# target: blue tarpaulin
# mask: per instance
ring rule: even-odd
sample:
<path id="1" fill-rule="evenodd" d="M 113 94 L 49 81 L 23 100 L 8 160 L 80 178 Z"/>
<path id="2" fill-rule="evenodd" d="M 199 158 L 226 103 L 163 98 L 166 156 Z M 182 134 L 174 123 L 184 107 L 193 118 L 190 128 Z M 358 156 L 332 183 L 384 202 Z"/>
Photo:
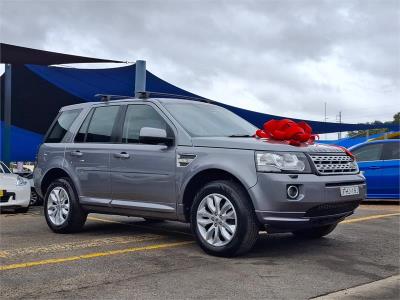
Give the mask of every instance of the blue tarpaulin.
<path id="1" fill-rule="evenodd" d="M 133 96 L 135 83 L 135 64 L 117 68 L 99 69 L 84 69 L 37 65 L 26 65 L 13 68 L 12 111 L 11 148 L 11 160 L 33 160 L 38 146 L 41 142 L 44 133 L 61 106 L 87 101 L 99 101 L 95 94 L 105 94 Z M 147 72 L 146 89 L 151 92 L 163 93 L 202 98 L 194 94 L 179 88 L 161 79 L 150 72 Z M 325 133 L 343 131 L 349 131 L 376 128 L 380 126 L 363 124 L 347 124 L 329 123 L 306 120 L 311 126 L 314 133 Z M 281 119 L 285 117 L 247 110 L 216 102 L 216 104 L 227 108 L 260 128 L 267 121 L 271 119 Z"/>

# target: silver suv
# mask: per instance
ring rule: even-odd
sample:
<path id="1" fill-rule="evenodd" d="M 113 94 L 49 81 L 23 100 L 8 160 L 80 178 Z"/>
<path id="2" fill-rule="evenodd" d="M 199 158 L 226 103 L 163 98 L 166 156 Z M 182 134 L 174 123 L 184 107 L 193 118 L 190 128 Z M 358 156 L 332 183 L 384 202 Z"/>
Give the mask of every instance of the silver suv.
<path id="1" fill-rule="evenodd" d="M 251 249 L 255 243 L 260 229 L 269 232 L 290 232 L 301 237 L 316 238 L 329 234 L 341 220 L 350 215 L 365 197 L 365 179 L 359 172 L 356 162 L 341 148 L 323 145 L 313 145 L 300 147 L 254 138 L 256 127 L 233 113 L 217 105 L 195 101 L 172 99 L 127 99 L 116 101 L 79 104 L 62 108 L 47 134 L 44 142 L 39 149 L 34 176 L 35 186 L 39 195 L 44 196 L 44 210 L 47 223 L 54 232 L 63 233 L 75 232 L 82 229 L 88 213 L 101 213 L 136 216 L 152 220 L 175 220 L 190 223 L 198 244 L 208 253 L 220 256 L 231 256 L 241 254 Z"/>

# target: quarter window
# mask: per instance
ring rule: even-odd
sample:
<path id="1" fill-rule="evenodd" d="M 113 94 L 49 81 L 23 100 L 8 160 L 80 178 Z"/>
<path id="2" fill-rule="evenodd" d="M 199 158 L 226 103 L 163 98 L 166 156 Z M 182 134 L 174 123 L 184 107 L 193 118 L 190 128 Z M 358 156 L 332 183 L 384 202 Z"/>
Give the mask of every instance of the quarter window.
<path id="1" fill-rule="evenodd" d="M 141 105 L 129 105 L 126 112 L 125 120 L 123 129 L 122 142 L 125 143 L 139 143 L 139 136 L 141 128 L 148 127 L 162 129 L 166 130 L 168 138 L 173 136 L 172 131 L 166 122 L 159 114 L 154 108 L 148 105 Z"/>
<path id="2" fill-rule="evenodd" d="M 76 110 L 71 110 L 65 111 L 60 114 L 59 115 L 56 122 L 54 124 L 50 131 L 45 140 L 45 143 L 60 143 L 70 128 L 72 124 L 77 117 L 81 111 L 81 109 L 74 109 Z"/>
<path id="3" fill-rule="evenodd" d="M 377 144 L 372 144 L 363 146 L 353 151 L 353 153 L 358 161 L 362 162 L 363 161 L 372 161 L 381 160 L 381 157 L 383 145 L 381 143 Z"/>
<path id="4" fill-rule="evenodd" d="M 111 142 L 111 138 L 114 125 L 119 110 L 119 106 L 105 106 L 96 108 L 87 116 L 80 129 L 76 137 L 75 141 L 80 142 L 102 143 L 106 143 Z"/>

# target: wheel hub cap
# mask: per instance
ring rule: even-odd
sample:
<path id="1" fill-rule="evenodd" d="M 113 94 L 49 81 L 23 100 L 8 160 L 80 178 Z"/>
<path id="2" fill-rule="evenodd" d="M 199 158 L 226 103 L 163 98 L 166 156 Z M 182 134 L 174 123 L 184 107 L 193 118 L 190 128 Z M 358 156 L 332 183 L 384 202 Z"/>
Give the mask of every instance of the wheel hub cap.
<path id="1" fill-rule="evenodd" d="M 203 239 L 209 244 L 213 246 L 223 246 L 229 243 L 234 236 L 237 226 L 237 217 L 235 209 L 232 203 L 223 195 L 214 193 L 207 196 L 201 201 L 197 211 L 197 227 Z"/>
<path id="2" fill-rule="evenodd" d="M 64 188 L 60 187 L 56 187 L 49 193 L 49 198 L 47 202 L 47 210 L 48 216 L 50 220 L 53 224 L 58 226 L 63 224 L 67 220 L 70 209 L 70 203 L 68 194 Z"/>

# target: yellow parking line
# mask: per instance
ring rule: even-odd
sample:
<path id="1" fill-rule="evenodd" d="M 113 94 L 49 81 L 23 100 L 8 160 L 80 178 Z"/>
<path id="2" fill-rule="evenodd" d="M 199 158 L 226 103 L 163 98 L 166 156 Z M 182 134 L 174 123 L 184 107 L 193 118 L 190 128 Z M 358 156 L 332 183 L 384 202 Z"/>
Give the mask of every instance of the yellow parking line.
<path id="1" fill-rule="evenodd" d="M 65 262 L 74 261 L 85 259 L 90 259 L 107 256 L 136 252 L 151 250 L 165 249 L 190 244 L 195 242 L 191 241 L 186 241 L 184 242 L 180 242 L 160 244 L 153 245 L 140 247 L 135 247 L 117 250 L 113 250 L 102 252 L 98 252 L 86 254 L 75 256 L 60 258 L 55 258 L 37 261 L 22 263 L 13 264 L 0 266 L 0 271 L 10 270 L 14 269 L 25 268 L 36 266 L 61 263 Z"/>
<path id="2" fill-rule="evenodd" d="M 391 213 L 393 214 L 389 214 L 373 215 L 364 217 L 348 219 L 341 222 L 341 224 L 348 224 L 358 222 L 375 219 L 383 218 L 393 216 L 399 216 L 400 214 L 400 213 Z"/>
<path id="3" fill-rule="evenodd" d="M 394 206 L 390 206 L 374 205 L 367 205 L 363 204 L 358 207 L 358 210 L 370 210 L 377 211 L 375 210 L 381 211 L 396 212 L 400 212 L 400 208 L 398 205 Z"/>
<path id="4" fill-rule="evenodd" d="M 0 257 L 7 258 L 26 255 L 30 255 L 48 253 L 81 249 L 120 244 L 124 244 L 136 242 L 141 242 L 155 240 L 160 240 L 163 238 L 161 235 L 149 234 L 139 234 L 141 235 L 127 236 L 107 237 L 107 238 L 77 241 L 66 243 L 59 243 L 41 246 L 37 246 L 12 249 L 0 251 Z"/>

